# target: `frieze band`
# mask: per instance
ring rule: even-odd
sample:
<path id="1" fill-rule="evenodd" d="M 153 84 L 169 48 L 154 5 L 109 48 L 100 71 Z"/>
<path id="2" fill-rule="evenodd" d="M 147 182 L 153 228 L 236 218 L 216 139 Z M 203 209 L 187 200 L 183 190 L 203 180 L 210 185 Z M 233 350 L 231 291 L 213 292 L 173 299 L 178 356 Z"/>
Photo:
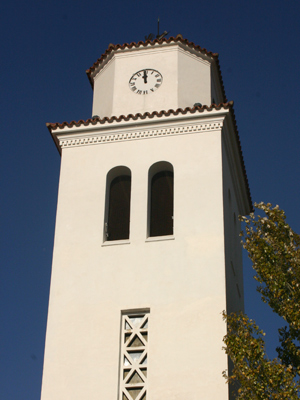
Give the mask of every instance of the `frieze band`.
<path id="1" fill-rule="evenodd" d="M 223 127 L 223 121 L 216 121 L 218 122 L 200 124 L 194 125 L 188 125 L 156 129 L 143 130 L 131 132 L 117 132 L 113 134 L 96 134 L 92 136 L 76 138 L 60 138 L 58 137 L 61 148 L 89 145 L 98 144 L 103 144 L 107 143 L 124 141 L 129 140 L 134 140 L 158 137 L 171 136 L 185 134 L 219 130 Z"/>

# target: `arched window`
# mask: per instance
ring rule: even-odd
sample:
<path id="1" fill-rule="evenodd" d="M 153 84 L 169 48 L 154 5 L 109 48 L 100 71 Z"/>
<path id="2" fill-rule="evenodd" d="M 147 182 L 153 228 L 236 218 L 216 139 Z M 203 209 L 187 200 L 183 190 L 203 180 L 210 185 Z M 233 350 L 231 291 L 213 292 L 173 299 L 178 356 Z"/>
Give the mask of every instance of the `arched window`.
<path id="1" fill-rule="evenodd" d="M 129 239 L 130 209 L 131 183 L 131 171 L 126 167 L 117 167 L 110 170 L 107 176 L 106 199 L 105 228 L 105 240 L 111 241 Z"/>
<path id="2" fill-rule="evenodd" d="M 173 205 L 174 191 L 173 166 L 167 162 L 159 162 L 151 166 L 149 170 L 149 237 L 158 236 L 173 235 Z"/>

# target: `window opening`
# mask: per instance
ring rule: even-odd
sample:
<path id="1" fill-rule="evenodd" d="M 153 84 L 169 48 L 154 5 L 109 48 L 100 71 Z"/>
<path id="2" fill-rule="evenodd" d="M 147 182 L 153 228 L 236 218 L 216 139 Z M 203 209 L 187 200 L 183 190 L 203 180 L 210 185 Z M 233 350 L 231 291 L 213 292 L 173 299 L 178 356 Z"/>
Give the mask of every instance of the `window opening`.
<path id="1" fill-rule="evenodd" d="M 109 241 L 122 240 L 129 239 L 130 219 L 130 209 L 131 187 L 131 180 L 130 169 L 123 167 L 123 172 L 125 168 L 127 173 L 118 175 L 113 178 L 107 180 L 107 190 L 109 190 L 108 197 L 108 210 L 106 211 L 105 234 L 105 239 Z M 107 177 L 110 178 L 111 170 Z"/>
<path id="2" fill-rule="evenodd" d="M 150 236 L 156 236 L 173 235 L 173 171 L 160 171 L 153 176 L 151 182 L 151 201 L 150 212 Z"/>

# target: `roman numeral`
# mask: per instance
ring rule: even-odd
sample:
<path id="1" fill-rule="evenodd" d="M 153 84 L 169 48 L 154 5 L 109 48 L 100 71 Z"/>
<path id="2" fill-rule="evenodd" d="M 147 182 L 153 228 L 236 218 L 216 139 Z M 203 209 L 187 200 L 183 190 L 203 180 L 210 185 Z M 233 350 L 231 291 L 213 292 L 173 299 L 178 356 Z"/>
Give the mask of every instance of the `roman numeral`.
<path id="1" fill-rule="evenodd" d="M 133 91 L 135 91 L 137 89 L 134 85 L 131 89 Z"/>
<path id="2" fill-rule="evenodd" d="M 143 90 L 143 93 L 144 95 L 149 93 L 148 92 L 146 89 L 144 92 Z"/>
<path id="3" fill-rule="evenodd" d="M 161 84 L 155 84 L 155 86 L 157 89 L 160 85 Z"/>
<path id="4" fill-rule="evenodd" d="M 156 78 L 160 76 L 161 75 L 157 74 L 155 76 Z"/>
<path id="5" fill-rule="evenodd" d="M 161 82 L 161 79 L 157 79 L 157 82 Z"/>
<path id="6" fill-rule="evenodd" d="M 137 94 L 142 94 L 142 92 L 143 91 L 139 90 L 138 89 Z"/>

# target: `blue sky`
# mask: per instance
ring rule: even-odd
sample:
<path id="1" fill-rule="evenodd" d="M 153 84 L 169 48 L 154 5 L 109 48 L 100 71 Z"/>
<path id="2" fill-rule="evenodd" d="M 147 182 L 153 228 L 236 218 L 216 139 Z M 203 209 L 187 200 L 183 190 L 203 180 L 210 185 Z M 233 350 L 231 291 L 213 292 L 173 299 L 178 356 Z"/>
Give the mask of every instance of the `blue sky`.
<path id="1" fill-rule="evenodd" d="M 1 244 L 0 295 L 0 398 L 4 400 L 39 400 L 40 394 L 55 219 L 60 157 L 45 125 L 46 122 L 59 122 L 91 118 L 92 91 L 85 72 L 107 48 L 110 43 L 114 44 L 141 40 L 151 32 L 156 33 L 156 22 L 159 15 L 162 30 L 168 30 L 173 37 L 178 34 L 213 52 L 218 52 L 227 98 L 233 100 L 250 187 L 253 200 L 279 204 L 286 212 L 288 221 L 296 232 L 300 232 L 299 200 L 300 196 L 299 180 L 300 118 L 299 107 L 300 80 L 299 75 L 300 1 L 255 1 L 234 0 L 206 2 L 194 1 L 142 1 L 130 0 L 105 2 L 92 0 L 85 2 L 76 0 L 28 1 L 12 0 L 1 5 L 0 19 L 1 41 L 1 92 Z M 255 290 L 251 265 L 245 256 L 244 266 L 246 311 L 266 332 L 268 354 L 273 357 L 277 339 L 276 328 L 280 322 L 262 302 Z"/>

